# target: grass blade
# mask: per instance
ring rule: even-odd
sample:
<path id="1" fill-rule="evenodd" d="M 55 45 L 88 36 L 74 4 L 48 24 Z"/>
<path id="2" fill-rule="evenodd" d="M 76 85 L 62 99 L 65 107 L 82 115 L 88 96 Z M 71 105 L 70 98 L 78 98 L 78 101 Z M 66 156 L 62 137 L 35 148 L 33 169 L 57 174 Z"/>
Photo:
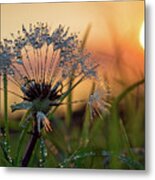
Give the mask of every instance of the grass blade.
<path id="1" fill-rule="evenodd" d="M 20 162 L 21 154 L 22 152 L 21 151 L 23 147 L 24 143 L 24 140 L 26 135 L 29 128 L 29 127 L 31 120 L 30 122 L 29 118 L 31 111 L 29 111 L 31 110 L 27 111 L 25 115 L 23 117 L 21 121 L 23 122 L 24 121 L 27 119 L 27 123 L 26 123 L 24 128 L 21 133 L 20 136 L 17 147 L 15 159 L 15 166 L 19 166 Z"/>

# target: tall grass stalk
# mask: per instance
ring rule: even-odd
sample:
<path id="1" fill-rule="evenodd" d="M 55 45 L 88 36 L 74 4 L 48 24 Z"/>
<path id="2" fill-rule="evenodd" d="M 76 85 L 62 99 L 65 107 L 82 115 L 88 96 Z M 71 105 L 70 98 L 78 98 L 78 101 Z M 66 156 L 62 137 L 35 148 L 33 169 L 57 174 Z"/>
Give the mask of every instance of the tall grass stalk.
<path id="1" fill-rule="evenodd" d="M 4 93 L 4 117 L 5 131 L 6 139 L 8 143 L 9 140 L 9 131 L 8 116 L 8 100 L 7 87 L 8 83 L 7 79 L 7 75 L 5 72 L 3 75 L 3 79 Z"/>
<path id="2" fill-rule="evenodd" d="M 4 134 L 2 133 L 3 134 L 2 137 L 3 137 L 1 142 L 0 140 L 0 145 L 5 158 L 10 164 L 13 164 L 13 160 L 10 153 L 10 147 L 9 132 L 8 116 L 8 93 L 7 95 L 8 91 L 7 87 L 8 83 L 7 78 L 7 73 L 4 73 L 3 76 L 3 86 L 4 102 Z"/>

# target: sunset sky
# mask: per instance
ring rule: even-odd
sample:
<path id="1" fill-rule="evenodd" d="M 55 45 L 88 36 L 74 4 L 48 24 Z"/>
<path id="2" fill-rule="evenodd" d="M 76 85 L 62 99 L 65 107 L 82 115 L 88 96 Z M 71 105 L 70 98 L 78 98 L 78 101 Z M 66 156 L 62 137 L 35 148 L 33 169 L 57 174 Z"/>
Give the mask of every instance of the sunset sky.
<path id="1" fill-rule="evenodd" d="M 112 80 L 114 76 L 115 78 L 121 78 L 123 71 L 126 73 L 124 78 L 134 81 L 141 78 L 141 75 L 144 75 L 144 51 L 140 43 L 139 37 L 142 24 L 144 20 L 144 1 L 134 1 L 99 2 L 63 3 L 56 3 L 22 4 L 1 4 L 1 38 L 9 38 L 11 32 L 15 33 L 21 29 L 22 24 L 28 26 L 29 23 L 43 22 L 47 22 L 49 26 L 53 29 L 60 24 L 70 27 L 70 32 L 80 32 L 79 37 L 82 39 L 86 30 L 89 24 L 91 27 L 87 42 L 86 47 L 92 54 L 95 59 L 101 64 L 100 69 L 104 71 Z M 87 86 L 86 82 L 83 86 Z"/>
<path id="2" fill-rule="evenodd" d="M 27 25 L 30 23 L 34 23 L 38 21 L 47 22 L 53 28 L 61 24 L 68 26 L 70 26 L 72 31 L 79 32 L 82 36 L 88 24 L 91 24 L 92 27 L 88 42 L 89 46 L 93 46 L 95 41 L 95 47 L 98 48 L 104 47 L 104 43 L 108 41 L 108 46 L 110 46 L 111 34 L 113 31 L 117 31 L 119 38 L 123 38 L 126 40 L 130 41 L 132 36 L 132 41 L 138 43 L 138 36 L 141 25 L 144 19 L 144 1 L 119 1 L 117 2 L 97 2 L 65 3 L 52 3 L 30 4 L 1 4 L 1 36 L 3 37 L 8 36 L 11 32 L 15 32 L 21 28 L 21 24 Z M 111 29 L 111 26 L 113 26 L 115 29 Z"/>
<path id="3" fill-rule="evenodd" d="M 38 21 L 43 22 L 47 22 L 53 29 L 60 24 L 70 27 L 70 32 L 79 32 L 81 40 L 89 23 L 91 25 L 91 29 L 89 35 L 87 43 L 87 48 L 94 54 L 100 55 L 99 59 L 103 58 L 101 54 L 108 54 L 113 57 L 116 52 L 116 46 L 120 48 L 124 52 L 125 58 L 130 58 L 132 53 L 132 59 L 138 56 L 138 58 L 142 58 L 142 51 L 139 40 L 140 29 L 142 24 L 144 20 L 144 1 L 118 1 L 114 2 L 97 2 L 65 3 L 57 3 L 23 4 L 1 4 L 1 37 L 9 37 L 11 32 L 16 32 L 20 29 L 22 24 L 27 25 L 30 23 L 34 23 Z"/>

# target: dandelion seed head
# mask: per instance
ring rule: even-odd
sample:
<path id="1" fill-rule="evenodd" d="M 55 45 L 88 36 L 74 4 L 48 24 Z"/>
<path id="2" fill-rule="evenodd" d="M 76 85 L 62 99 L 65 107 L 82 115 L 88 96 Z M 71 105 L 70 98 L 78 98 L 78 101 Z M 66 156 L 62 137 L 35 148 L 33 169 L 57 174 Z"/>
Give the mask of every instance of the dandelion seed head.
<path id="1" fill-rule="evenodd" d="M 8 74 L 12 74 L 12 80 L 17 84 L 21 91 L 23 95 L 23 100 L 21 103 L 15 104 L 11 106 L 13 111 L 24 109 L 30 109 L 33 111 L 33 115 L 35 115 L 44 126 L 46 130 L 50 130 L 48 119 L 45 117 L 48 112 L 53 105 L 59 106 L 61 101 L 61 97 L 66 93 L 64 89 L 65 84 L 68 84 L 70 78 L 74 79 L 84 77 L 84 79 L 96 76 L 96 72 L 94 63 L 90 60 L 91 54 L 81 49 L 81 42 L 78 38 L 78 35 L 75 33 L 69 33 L 69 27 L 67 27 L 60 25 L 52 32 L 49 26 L 45 23 L 38 22 L 35 24 L 30 24 L 28 28 L 24 25 L 22 25 L 21 31 L 17 31 L 16 35 L 12 33 L 11 35 L 12 39 L 10 40 L 4 40 L 5 46 L 1 46 L 0 53 L 0 72 L 5 69 L 10 69 Z"/>
<path id="2" fill-rule="evenodd" d="M 91 117 L 93 120 L 93 116 L 103 116 L 101 115 L 109 113 L 109 110 L 111 106 L 110 102 L 111 100 L 111 89 L 109 84 L 107 80 L 108 79 L 104 79 L 104 80 L 105 81 L 101 80 L 98 82 L 96 87 L 93 93 L 94 94 L 91 94 L 89 99 L 88 104 L 90 108 L 91 113 Z"/>

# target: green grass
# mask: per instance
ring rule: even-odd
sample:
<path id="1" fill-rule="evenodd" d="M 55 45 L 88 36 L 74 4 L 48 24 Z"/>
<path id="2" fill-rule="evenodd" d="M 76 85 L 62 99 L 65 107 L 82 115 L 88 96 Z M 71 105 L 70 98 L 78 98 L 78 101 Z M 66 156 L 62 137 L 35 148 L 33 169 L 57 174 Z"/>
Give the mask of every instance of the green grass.
<path id="1" fill-rule="evenodd" d="M 42 154 L 39 149 L 39 141 L 31 158 L 29 165 L 31 167 L 36 167 L 40 166 L 47 167 L 76 168 L 88 168 L 111 169 L 145 169 L 144 146 L 144 100 L 143 93 L 139 94 L 139 105 L 137 105 L 135 90 L 140 86 L 143 86 L 144 80 L 142 80 L 123 90 L 119 96 L 113 98 L 111 105 L 110 113 L 105 115 L 104 113 L 91 121 L 89 105 L 84 107 L 85 112 L 79 114 L 83 114 L 77 117 L 82 124 L 82 127 L 80 124 L 72 125 L 74 123 L 71 123 L 70 128 L 63 117 L 62 119 L 56 117 L 52 114 L 48 114 L 52 123 L 53 131 L 52 133 L 43 135 L 43 139 L 45 140 L 46 149 L 42 148 Z M 20 126 L 17 121 L 10 122 L 11 133 L 10 137 L 11 147 L 11 155 L 14 160 L 12 165 L 7 161 L 1 148 L 0 153 L 0 166 L 20 166 L 20 162 L 30 135 L 31 134 L 27 134 L 27 128 L 24 129 L 21 136 L 20 133 L 21 129 L 16 127 Z M 47 157 L 42 157 L 47 148 Z M 75 116 L 73 111 L 71 120 L 74 121 Z M 45 161 L 40 165 L 39 161 L 41 158 Z M 123 113 L 121 109 L 123 106 Z"/>
<path id="2" fill-rule="evenodd" d="M 65 168 L 74 168 L 109 169 L 130 169 L 145 170 L 145 145 L 144 138 L 145 134 L 144 103 L 144 90 L 140 87 L 144 87 L 144 79 L 141 80 L 127 87 L 122 84 L 122 91 L 117 97 L 112 97 L 111 106 L 108 113 L 101 112 L 99 116 L 95 116 L 92 120 L 90 107 L 87 103 L 78 113 L 73 111 L 72 103 L 72 93 L 77 85 L 81 83 L 85 76 L 75 82 L 71 77 L 67 92 L 61 97 L 61 101 L 67 98 L 66 114 L 62 118 L 55 116 L 56 107 L 49 112 L 48 117 L 51 122 L 53 130 L 51 133 L 43 133 L 42 139 L 38 140 L 28 165 L 30 167 L 42 167 Z M 31 136 L 30 132 L 32 131 L 30 124 L 32 124 L 31 120 L 26 123 L 30 112 L 28 111 L 21 119 L 21 123 L 17 120 L 7 120 L 7 91 L 5 90 L 4 96 L 5 112 L 5 122 L 2 118 L 0 121 L 0 127 L 6 129 L 7 135 L 9 138 L 9 147 L 11 151 L 9 151 L 4 146 L 5 138 L 0 134 L 0 166 L 21 166 L 21 161 L 24 155 L 28 143 Z M 82 48 L 84 49 L 91 26 L 89 24 L 83 39 Z M 93 82 L 92 87 L 91 94 L 95 86 Z M 9 161 L 9 157 L 13 159 L 13 163 Z M 6 85 L 4 89 L 7 89 Z"/>

